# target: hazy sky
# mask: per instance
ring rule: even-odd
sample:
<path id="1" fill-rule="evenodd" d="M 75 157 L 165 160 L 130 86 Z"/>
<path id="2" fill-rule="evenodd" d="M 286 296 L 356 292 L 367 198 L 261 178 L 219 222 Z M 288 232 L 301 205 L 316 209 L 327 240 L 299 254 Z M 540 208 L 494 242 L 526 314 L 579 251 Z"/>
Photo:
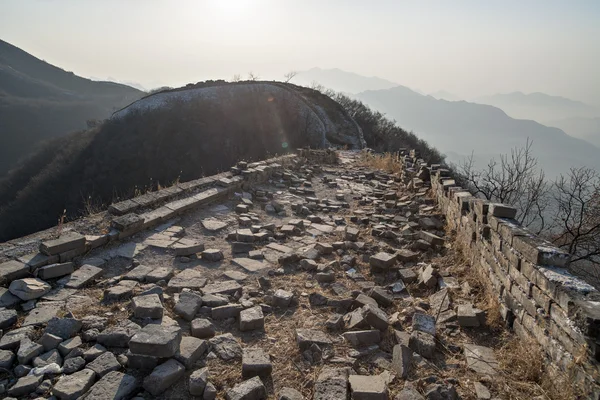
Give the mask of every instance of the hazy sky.
<path id="1" fill-rule="evenodd" d="M 425 92 L 431 92 L 443 89 L 465 98 L 500 92 L 520 91 L 529 92 L 539 91 L 600 104 L 600 0 L 501 0 L 378 1 L 352 0 L 172 0 L 0 0 L 0 38 L 9 42 L 51 63 L 84 76 L 138 82 L 148 88 L 164 85 L 175 86 L 207 79 L 224 78 L 253 71 L 266 79 L 281 78 L 286 71 L 308 69 L 312 67 L 338 68 L 370 76 L 379 76 Z"/>

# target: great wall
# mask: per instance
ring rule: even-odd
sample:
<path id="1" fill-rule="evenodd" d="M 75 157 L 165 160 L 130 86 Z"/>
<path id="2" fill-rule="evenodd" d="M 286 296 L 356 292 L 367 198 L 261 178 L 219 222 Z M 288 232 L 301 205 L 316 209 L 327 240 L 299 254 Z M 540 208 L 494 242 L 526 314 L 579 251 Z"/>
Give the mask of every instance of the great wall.
<path id="1" fill-rule="evenodd" d="M 511 399 L 600 398 L 600 295 L 592 286 L 568 273 L 569 256 L 516 224 L 514 208 L 477 199 L 456 185 L 449 172 L 438 165 L 427 166 L 413 151 L 402 151 L 397 157 L 402 169 L 392 172 L 375 169 L 365 162 L 367 152 L 299 149 L 297 153 L 253 163 L 240 162 L 228 172 L 176 185 L 111 205 L 110 210 L 0 245 L 0 330 L 1 395 L 21 399 L 235 399 L 324 400 Z M 506 343 L 511 343 L 519 352 L 537 354 L 546 379 L 537 381 L 519 375 L 540 373 L 520 370 L 514 352 L 508 357 Z"/>

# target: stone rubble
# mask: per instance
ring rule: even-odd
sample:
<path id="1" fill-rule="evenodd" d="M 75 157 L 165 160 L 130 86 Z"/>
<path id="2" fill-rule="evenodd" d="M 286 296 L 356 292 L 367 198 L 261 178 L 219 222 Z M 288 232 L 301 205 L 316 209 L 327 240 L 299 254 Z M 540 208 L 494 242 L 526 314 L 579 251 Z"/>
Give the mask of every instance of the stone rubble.
<path id="1" fill-rule="evenodd" d="M 495 387 L 483 379 L 499 371 L 494 349 L 474 344 L 468 335 L 486 328 L 486 311 L 478 309 L 463 276 L 453 276 L 452 268 L 439 261 L 452 249 L 452 241 L 446 234 L 444 216 L 433 202 L 423 181 L 406 180 L 402 173 L 389 173 L 358 165 L 358 153 L 339 152 L 343 165 L 331 164 L 331 152 L 320 152 L 328 164 L 304 164 L 282 157 L 282 163 L 238 163 L 231 172 L 174 187 L 162 193 L 121 202 L 111 206 L 112 232 L 105 242 L 72 232 L 41 242 L 38 253 L 0 262 L 0 277 L 5 283 L 0 292 L 0 327 L 0 367 L 13 372 L 0 378 L 0 386 L 12 397 L 34 398 L 36 392 L 59 399 L 186 398 L 252 400 L 275 398 L 282 400 L 393 399 L 456 399 L 466 386 L 481 399 L 493 399 Z M 499 205 L 490 208 L 494 217 L 511 218 L 511 211 Z M 33 368 L 53 368 L 58 367 L 56 374 L 28 375 Z M 468 370 L 482 378 L 474 384 L 461 371 Z M 454 371 L 451 380 L 442 371 Z"/>

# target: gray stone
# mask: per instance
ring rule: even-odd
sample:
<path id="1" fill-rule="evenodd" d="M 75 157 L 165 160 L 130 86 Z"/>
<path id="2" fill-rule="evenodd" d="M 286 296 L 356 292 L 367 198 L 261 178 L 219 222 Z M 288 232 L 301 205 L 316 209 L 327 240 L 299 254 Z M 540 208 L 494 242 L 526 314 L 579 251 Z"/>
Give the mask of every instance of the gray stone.
<path id="1" fill-rule="evenodd" d="M 71 374 L 82 369 L 85 365 L 86 364 L 85 360 L 81 357 L 74 357 L 68 359 L 64 361 L 63 368 L 63 372 L 66 374 Z"/>
<path id="2" fill-rule="evenodd" d="M 102 377 L 110 372 L 120 370 L 121 366 L 112 352 L 107 351 L 99 356 L 93 361 L 91 363 L 87 364 L 86 368 L 90 369 L 96 373 L 100 377 Z"/>
<path id="3" fill-rule="evenodd" d="M 65 340 L 70 338 L 75 335 L 80 331 L 82 326 L 82 322 L 78 320 L 71 318 L 54 318 L 49 321 L 44 333 L 48 333 L 60 337 Z"/>
<path id="4" fill-rule="evenodd" d="M 294 389 L 290 388 L 284 387 L 279 392 L 277 399 L 280 400 L 304 400 L 304 398 L 301 393 Z"/>
<path id="5" fill-rule="evenodd" d="M 491 398 L 491 394 L 487 387 L 481 383 L 479 382 L 474 382 L 474 386 L 476 395 L 478 400 L 490 400 Z"/>
<path id="6" fill-rule="evenodd" d="M 427 287 L 430 288 L 434 288 L 437 284 L 437 273 L 434 268 L 430 265 L 424 269 L 422 274 L 421 275 L 421 283 Z"/>
<path id="7" fill-rule="evenodd" d="M 16 310 L 5 309 L 4 310 L 0 310 L 0 329 L 4 329 L 12 327 L 17 321 L 18 316 Z"/>
<path id="8" fill-rule="evenodd" d="M 191 323 L 191 332 L 192 336 L 202 339 L 210 338 L 214 336 L 216 331 L 214 326 L 209 320 L 200 318 L 198 319 L 194 319 Z"/>
<path id="9" fill-rule="evenodd" d="M 108 399 L 115 400 L 122 400 L 126 398 L 136 390 L 138 386 L 138 384 L 135 377 L 116 371 L 114 371 L 107 374 L 92 387 L 85 397 L 85 400 L 104 400 Z"/>
<path id="10" fill-rule="evenodd" d="M 140 326 L 128 320 L 126 320 L 117 325 L 107 328 L 98 335 L 97 342 L 107 347 L 127 347 L 130 340 L 141 328 Z"/>
<path id="11" fill-rule="evenodd" d="M 189 336 L 184 336 L 181 340 L 179 351 L 174 358 L 178 361 L 185 366 L 186 369 L 191 369 L 194 365 L 206 352 L 208 348 L 208 343 L 204 340 Z"/>
<path id="12" fill-rule="evenodd" d="M 229 303 L 229 300 L 225 297 L 220 295 L 204 294 L 203 293 L 202 299 L 202 303 L 204 306 L 211 307 L 216 307 L 224 305 Z"/>
<path id="13" fill-rule="evenodd" d="M 213 350 L 217 355 L 220 358 L 225 361 L 229 361 L 235 359 L 241 359 L 242 355 L 242 349 L 240 345 L 236 340 L 230 332 L 225 334 L 219 335 L 214 337 L 209 340 Z"/>
<path id="14" fill-rule="evenodd" d="M 388 307 L 392 305 L 394 301 L 394 296 L 382 287 L 375 287 L 370 291 L 369 296 L 377 302 L 380 307 Z"/>
<path id="15" fill-rule="evenodd" d="M 314 344 L 322 348 L 325 347 L 329 347 L 332 345 L 332 341 L 326 333 L 318 330 L 300 328 L 296 330 L 296 339 L 299 347 L 302 352 L 308 349 Z"/>
<path id="16" fill-rule="evenodd" d="M 207 281 L 202 272 L 194 269 L 185 269 L 170 279 L 167 288 L 167 292 L 180 292 L 186 288 L 192 290 L 199 290 L 205 286 Z"/>
<path id="17" fill-rule="evenodd" d="M 184 376 L 185 372 L 185 367 L 177 361 L 173 359 L 170 359 L 165 362 L 154 369 L 151 374 L 144 379 L 143 386 L 145 390 L 146 390 L 154 396 L 158 396 Z"/>
<path id="18" fill-rule="evenodd" d="M 138 282 L 133 280 L 122 280 L 116 285 L 104 291 L 104 300 L 107 302 L 122 301 L 130 298 L 133 296 L 135 287 L 138 285 Z"/>
<path id="19" fill-rule="evenodd" d="M 34 367 L 43 367 L 50 364 L 55 363 L 61 367 L 63 361 L 61 356 L 57 350 L 54 349 L 42 354 L 41 354 L 33 359 L 32 363 Z"/>
<path id="20" fill-rule="evenodd" d="M 411 387 L 406 387 L 396 395 L 395 400 L 426 400 L 417 390 Z"/>
<path id="21" fill-rule="evenodd" d="M 177 303 L 174 308 L 175 313 L 183 318 L 188 321 L 192 321 L 202 305 L 202 297 L 196 293 L 188 292 L 182 292 L 179 296 Z"/>
<path id="22" fill-rule="evenodd" d="M 394 255 L 383 252 L 380 252 L 370 257 L 369 261 L 371 268 L 378 269 L 388 269 L 395 265 L 396 261 L 396 256 Z"/>
<path id="23" fill-rule="evenodd" d="M 475 310 L 473 309 L 472 304 L 464 304 L 462 305 L 458 305 L 457 312 L 457 316 L 458 324 L 463 327 L 479 327 L 480 323 L 479 319 L 476 314 Z"/>
<path id="24" fill-rule="evenodd" d="M 403 268 L 398 271 L 398 273 L 401 279 L 404 283 L 409 284 L 417 281 L 418 277 L 417 276 L 413 270 L 408 268 Z"/>
<path id="25" fill-rule="evenodd" d="M 262 400 L 267 398 L 266 389 L 258 376 L 247 380 L 241 383 L 236 385 L 232 388 L 226 392 L 226 400 Z"/>
<path id="26" fill-rule="evenodd" d="M 81 267 L 71 274 L 59 280 L 58 283 L 63 285 L 67 288 L 79 289 L 85 286 L 89 283 L 98 278 L 103 274 L 104 270 L 95 266 L 86 264 L 81 266 Z"/>
<path id="27" fill-rule="evenodd" d="M 243 306 L 240 304 L 228 304 L 226 305 L 212 308 L 211 313 L 212 319 L 219 320 L 231 318 L 237 318 L 242 310 L 243 310 Z"/>
<path id="28" fill-rule="evenodd" d="M 134 297 L 131 301 L 134 317 L 139 318 L 147 318 L 158 319 L 162 318 L 164 310 L 160 298 L 157 294 L 151 294 L 147 295 Z"/>
<path id="29" fill-rule="evenodd" d="M 364 313 L 364 309 L 362 307 L 354 310 L 346 314 L 343 319 L 347 330 L 360 329 L 368 329 L 370 326 L 365 317 Z"/>
<path id="30" fill-rule="evenodd" d="M 21 302 L 21 299 L 20 299 L 12 294 L 8 289 L 1 287 L 0 288 L 0 307 L 11 307 Z M 1 275 L 0 277 L 0 281 L 2 279 Z"/>
<path id="31" fill-rule="evenodd" d="M 355 347 L 366 346 L 379 343 L 381 340 L 381 335 L 379 330 L 365 330 L 361 331 L 356 331 L 346 332 L 341 335 Z"/>
<path id="32" fill-rule="evenodd" d="M 216 262 L 221 261 L 224 257 L 224 256 L 221 250 L 210 248 L 212 249 L 207 249 L 202 252 L 202 259 L 211 262 Z"/>
<path id="33" fill-rule="evenodd" d="M 74 271 L 74 265 L 71 261 L 66 263 L 61 263 L 53 264 L 41 267 L 36 270 L 36 275 L 41 279 L 45 280 L 52 279 L 73 273 Z"/>
<path id="34" fill-rule="evenodd" d="M 412 324 L 413 330 L 429 333 L 431 335 L 435 336 L 436 332 L 436 323 L 435 318 L 429 315 L 421 313 L 414 313 L 412 320 Z"/>
<path id="35" fill-rule="evenodd" d="M 256 306 L 244 310 L 240 312 L 239 321 L 240 325 L 239 327 L 241 331 L 260 330 L 264 329 L 264 317 L 262 309 L 260 306 Z"/>
<path id="36" fill-rule="evenodd" d="M 95 373 L 89 369 L 85 369 L 68 376 L 62 376 L 54 386 L 52 392 L 52 394 L 61 400 L 75 400 L 79 398 L 92 387 L 95 379 Z"/>
<path id="37" fill-rule="evenodd" d="M 13 349 L 18 348 L 22 340 L 27 339 L 33 335 L 34 329 L 31 325 L 26 327 L 18 328 L 5 333 L 0 339 L 0 349 Z"/>
<path id="38" fill-rule="evenodd" d="M 343 317 L 341 314 L 333 314 L 335 315 L 331 315 L 325 323 L 325 325 L 328 330 L 335 331 L 340 330 L 344 326 L 344 322 Z"/>
<path id="39" fill-rule="evenodd" d="M 52 381 L 49 379 L 44 379 L 38 386 L 36 390 L 36 394 L 44 395 L 45 394 L 49 393 L 51 388 L 52 388 Z"/>
<path id="40" fill-rule="evenodd" d="M 78 335 L 74 337 L 66 340 L 62 342 L 58 345 L 58 350 L 63 357 L 70 353 L 72 350 L 76 348 L 81 346 L 82 344 L 81 338 Z"/>
<path id="41" fill-rule="evenodd" d="M 203 396 L 203 400 L 215 400 L 217 396 L 217 390 L 215 386 L 210 382 L 208 382 L 204 390 Z"/>
<path id="42" fill-rule="evenodd" d="M 194 371 L 190 376 L 188 385 L 189 391 L 192 396 L 201 396 L 204 392 L 208 382 L 208 378 L 209 374 L 208 368 L 202 368 Z"/>
<path id="43" fill-rule="evenodd" d="M 143 282 L 146 280 L 146 276 L 154 269 L 154 267 L 147 265 L 138 265 L 138 266 L 134 268 L 125 275 L 125 278 L 141 282 Z"/>
<path id="44" fill-rule="evenodd" d="M 218 231 L 224 228 L 228 225 L 228 223 L 223 221 L 212 218 L 208 218 L 201 221 L 204 228 L 212 232 Z"/>
<path id="45" fill-rule="evenodd" d="M 375 306 L 369 305 L 363 306 L 363 314 L 366 320 L 372 327 L 381 331 L 386 331 L 389 325 L 388 316 L 384 311 Z"/>
<path id="46" fill-rule="evenodd" d="M 158 364 L 158 357 L 149 356 L 145 355 L 135 354 L 130 351 L 126 353 L 127 360 L 127 364 L 128 368 L 136 369 L 142 371 L 150 371 L 154 369 Z"/>
<path id="47" fill-rule="evenodd" d="M 283 308 L 287 308 L 292 300 L 293 296 L 293 293 L 282 289 L 278 289 L 275 293 L 273 297 L 273 305 L 276 307 Z"/>
<path id="48" fill-rule="evenodd" d="M 242 287 L 237 281 L 233 280 L 224 281 L 206 285 L 202 291 L 204 295 L 209 294 L 233 294 L 242 288 Z"/>
<path id="49" fill-rule="evenodd" d="M 14 295 L 24 301 L 40 298 L 51 290 L 51 286 L 43 280 L 36 278 L 24 278 L 12 281 L 9 287 L 9 291 Z"/>
<path id="50" fill-rule="evenodd" d="M 13 364 L 15 359 L 15 355 L 12 351 L 8 350 L 0 350 L 0 368 L 3 368 L 8 370 L 11 369 L 12 365 Z"/>
<path id="51" fill-rule="evenodd" d="M 412 351 L 406 345 L 402 344 L 398 344 L 394 346 L 393 351 L 392 365 L 394 370 L 398 375 L 401 379 L 406 379 L 410 370 L 411 365 L 412 361 Z"/>
<path id="52" fill-rule="evenodd" d="M 431 309 L 436 317 L 437 316 L 442 313 L 446 311 L 450 308 L 450 295 L 449 290 L 446 288 L 435 293 L 429 297 L 429 301 Z"/>
<path id="53" fill-rule="evenodd" d="M 18 362 L 21 364 L 27 364 L 43 352 L 43 346 L 33 342 L 29 338 L 25 338 L 20 341 L 19 351 L 18 349 L 17 356 Z"/>
<path id="54" fill-rule="evenodd" d="M 413 331 L 410 337 L 409 344 L 410 349 L 411 349 L 418 354 L 426 358 L 433 358 L 436 348 L 436 344 L 434 336 L 428 333 L 420 331 Z"/>
<path id="55" fill-rule="evenodd" d="M 244 348 L 242 358 L 242 378 L 250 378 L 255 376 L 268 377 L 272 371 L 272 365 L 268 354 L 261 348 Z"/>
<path id="56" fill-rule="evenodd" d="M 172 357 L 178 352 L 181 339 L 181 328 L 173 326 L 164 326 L 153 324 L 149 324 L 134 335 L 129 342 L 129 347 L 132 353 L 152 356 L 155 357 Z"/>
<path id="57" fill-rule="evenodd" d="M 255 272 L 260 271 L 264 269 L 272 267 L 272 264 L 265 260 L 259 260 L 248 258 L 234 258 L 231 262 L 236 265 L 249 272 Z"/>
<path id="58" fill-rule="evenodd" d="M 169 267 L 160 267 L 152 269 L 146 276 L 145 279 L 147 282 L 154 283 L 161 281 L 168 281 L 173 275 L 173 268 Z"/>
<path id="59" fill-rule="evenodd" d="M 464 344 L 464 352 L 468 368 L 479 374 L 494 376 L 500 368 L 492 349 L 488 347 L 471 344 Z"/>
<path id="60" fill-rule="evenodd" d="M 181 239 L 170 247 L 175 250 L 175 256 L 186 256 L 193 255 L 197 253 L 202 252 L 205 248 L 205 244 L 196 242 L 186 239 Z"/>
<path id="61" fill-rule="evenodd" d="M 54 303 L 52 305 L 41 303 L 35 308 L 29 312 L 22 325 L 23 326 L 38 326 L 43 325 L 47 323 L 58 314 L 62 307 Z"/>
<path id="62" fill-rule="evenodd" d="M 353 400 L 388 400 L 388 394 L 387 383 L 384 378 L 378 375 L 373 376 L 357 375 L 349 375 L 349 382 Z"/>
<path id="63" fill-rule="evenodd" d="M 16 279 L 26 278 L 30 272 L 30 267 L 26 264 L 15 260 L 11 260 L 0 264 L 0 280 L 4 282 L 11 282 Z"/>
<path id="64" fill-rule="evenodd" d="M 42 242 L 39 249 L 41 253 L 48 255 L 54 255 L 66 252 L 72 250 L 84 247 L 85 245 L 85 236 L 75 232 L 67 232 L 60 237 L 56 239 L 51 240 Z"/>
<path id="65" fill-rule="evenodd" d="M 348 398 L 348 369 L 344 368 L 334 368 L 324 367 L 321 371 L 314 385 L 314 391 L 313 400 L 339 400 Z"/>
<path id="66" fill-rule="evenodd" d="M 27 375 L 18 379 L 18 380 L 8 391 L 8 395 L 18 397 L 25 396 L 35 391 L 38 386 L 41 382 L 44 376 L 31 375 Z"/>

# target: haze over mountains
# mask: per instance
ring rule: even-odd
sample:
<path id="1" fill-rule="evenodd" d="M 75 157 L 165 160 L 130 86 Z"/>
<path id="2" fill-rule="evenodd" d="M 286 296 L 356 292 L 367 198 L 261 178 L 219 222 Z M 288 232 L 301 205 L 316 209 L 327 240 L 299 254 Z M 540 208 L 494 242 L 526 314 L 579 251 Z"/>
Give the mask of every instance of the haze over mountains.
<path id="1" fill-rule="evenodd" d="M 447 101 L 443 97 L 454 98 L 453 94 L 443 91 L 424 95 L 404 86 L 382 87 L 384 82 L 391 86 L 392 82 L 363 77 L 341 70 L 318 70 L 316 74 L 314 69 L 306 72 L 310 77 L 327 88 L 347 93 L 352 93 L 354 97 L 398 122 L 404 129 L 411 130 L 446 154 L 451 162 L 458 162 L 474 152 L 479 165 L 485 165 L 491 157 L 510 152 L 511 148 L 524 146 L 528 137 L 533 141 L 533 149 L 547 175 L 551 177 L 567 172 L 571 166 L 588 166 L 600 170 L 600 149 L 581 139 L 593 137 L 591 142 L 595 142 L 593 133 L 570 136 L 560 129 L 542 124 L 529 117 L 522 119 L 512 117 L 506 110 L 489 105 L 463 101 Z M 536 116 L 565 115 L 578 112 L 593 116 L 594 108 L 583 103 L 560 97 L 538 94 L 526 95 L 518 94 L 489 96 L 484 101 L 500 103 L 520 115 L 525 115 L 530 110 L 537 110 Z M 365 88 L 371 81 L 379 84 L 379 89 L 352 92 L 352 88 Z"/>
<path id="2" fill-rule="evenodd" d="M 113 111 L 122 107 L 141 97 L 143 92 L 125 85 L 108 82 L 98 82 L 77 76 L 45 62 L 6 42 L 0 41 L 0 176 L 16 164 L 18 159 L 30 153 L 36 144 L 43 140 L 86 128 L 86 121 L 107 118 Z"/>

